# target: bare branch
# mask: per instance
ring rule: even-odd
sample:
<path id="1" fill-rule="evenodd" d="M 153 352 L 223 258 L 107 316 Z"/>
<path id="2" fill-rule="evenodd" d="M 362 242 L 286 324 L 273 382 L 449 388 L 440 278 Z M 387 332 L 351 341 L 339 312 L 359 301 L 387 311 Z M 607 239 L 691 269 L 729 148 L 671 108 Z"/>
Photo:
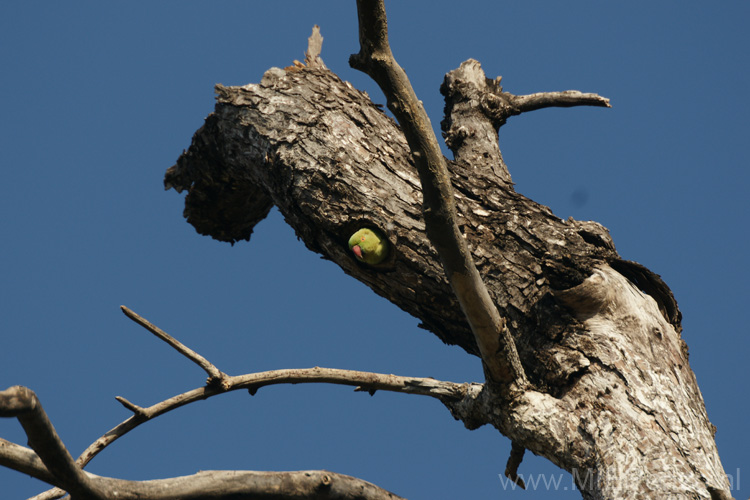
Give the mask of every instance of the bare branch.
<path id="1" fill-rule="evenodd" d="M 410 377 L 359 371 L 315 367 L 306 369 L 284 369 L 234 376 L 226 376 L 225 385 L 221 388 L 214 386 L 204 386 L 172 397 L 148 407 L 141 407 L 121 397 L 116 399 L 135 414 L 124 421 L 93 442 L 79 457 L 76 462 L 79 467 L 84 467 L 100 452 L 116 440 L 145 422 L 168 412 L 191 403 L 207 399 L 218 394 L 238 390 L 247 390 L 254 394 L 259 388 L 271 385 L 309 383 L 327 383 L 352 386 L 356 389 L 373 393 L 378 390 L 428 396 L 439 399 L 457 419 L 472 414 L 473 426 L 483 425 L 488 421 L 475 417 L 481 413 L 476 411 L 477 399 L 483 388 L 482 384 L 446 382 L 430 378 Z M 53 489 L 36 496 L 33 500 L 50 500 L 62 496 L 64 492 L 58 489 Z"/>
<path id="2" fill-rule="evenodd" d="M 498 141 L 498 129 L 511 117 L 525 112 L 548 107 L 568 107 L 585 105 L 589 106 L 610 107 L 609 100 L 596 94 L 576 91 L 548 92 L 518 96 L 504 91 L 500 83 L 502 78 L 498 77 L 493 80 L 487 78 L 479 62 L 473 59 L 469 59 L 446 75 L 440 90 L 445 97 L 445 117 L 441 124 L 446 144 L 454 154 L 455 160 L 469 170 L 481 165 L 485 168 L 491 168 L 494 175 L 512 188 L 511 176 L 500 152 Z"/>
<path id="3" fill-rule="evenodd" d="M 0 416 L 7 417 L 16 417 L 21 424 L 28 438 L 28 443 L 44 464 L 49 474 L 56 479 L 56 483 L 72 494 L 82 496 L 80 498 L 97 497 L 94 486 L 88 477 L 73 459 L 57 434 L 35 393 L 26 387 L 14 386 L 0 392 Z M 28 466 L 35 462 L 27 453 L 24 458 L 24 465 Z M 17 453 L 22 453 L 17 449 L 12 449 Z"/>
<path id="4" fill-rule="evenodd" d="M 36 453 L 30 449 L 0 438 L 0 466 L 6 467 L 41 480 L 50 484 L 55 484 L 57 481 L 49 471 Z"/>
<path id="5" fill-rule="evenodd" d="M 209 375 L 208 384 L 218 384 L 223 387 L 227 376 L 201 355 L 192 350 L 130 309 L 123 305 L 121 309 L 125 315 L 143 327 L 168 344 L 180 353 L 201 367 Z"/>
<path id="6" fill-rule="evenodd" d="M 388 41 L 386 12 L 382 0 L 357 0 L 361 51 L 350 57 L 350 65 L 364 72 L 376 81 L 388 99 L 388 106 L 399 121 L 411 150 L 421 181 L 424 203 L 423 209 L 427 234 L 440 256 L 445 273 L 458 299 L 474 334 L 489 378 L 508 387 L 513 384 L 523 389 L 528 383 L 505 320 L 499 313 L 477 271 L 466 242 L 456 222 L 457 217 L 449 173 L 429 119 L 421 103 L 417 98 L 406 74 L 394 59 Z"/>
<path id="7" fill-rule="evenodd" d="M 361 500 L 398 500 L 402 498 L 364 480 L 345 475 L 323 470 L 273 472 L 257 471 L 202 471 L 193 475 L 156 480 L 142 481 L 132 481 L 89 475 L 103 491 L 112 492 L 102 498 L 122 500 L 176 500 L 188 498 L 210 498 L 215 500 L 245 498 L 260 500 L 293 500 L 316 499 L 349 500 L 353 498 Z"/>
<path id="8" fill-rule="evenodd" d="M 354 498 L 365 500 L 396 500 L 401 498 L 371 483 L 349 476 L 326 471 L 260 472 L 246 471 L 203 471 L 192 476 L 134 483 L 133 493 L 137 492 L 143 496 L 134 496 L 130 498 L 147 498 L 151 500 L 173 500 L 183 498 L 203 498 L 211 494 L 211 498 L 251 498 L 260 500 L 320 498 L 348 500 Z"/>
<path id="9" fill-rule="evenodd" d="M 393 500 L 401 498 L 369 482 L 349 476 L 327 471 L 262 472 L 256 471 L 202 471 L 195 475 L 148 481 L 127 481 L 84 473 L 87 480 L 101 492 L 97 498 L 115 498 L 125 500 L 147 498 L 151 500 L 174 500 L 182 498 L 234 498 L 251 496 L 257 499 L 302 499 L 307 498 Z M 51 474 L 34 451 L 19 445 L 0 439 L 0 464 L 52 484 L 61 484 L 65 482 Z M 57 496 L 40 495 L 34 498 L 56 498 L 66 493 L 58 488 L 46 493 L 57 492 Z"/>
<path id="10" fill-rule="evenodd" d="M 365 500 L 396 500 L 401 498 L 373 484 L 357 478 L 327 471 L 258 472 L 250 471 L 203 471 L 194 475 L 158 480 L 137 482 L 101 478 L 103 484 L 126 493 L 118 495 L 118 499 L 131 500 L 146 498 L 150 500 L 174 500 L 186 498 L 209 498 L 218 499 L 243 498 L 283 500 L 315 499 L 319 498 L 348 500 L 354 498 Z"/>
<path id="11" fill-rule="evenodd" d="M 225 392 L 214 387 L 203 387 L 175 396 L 145 409 L 129 402 L 125 405 L 137 413 L 96 441 L 74 462 L 46 416 L 36 395 L 25 387 L 16 386 L 0 392 L 0 417 L 17 417 L 26 431 L 34 451 L 0 439 L 0 464 L 31 475 L 41 480 L 60 487 L 41 494 L 34 498 L 59 498 L 67 491 L 85 498 L 110 498 L 102 492 L 117 491 L 119 499 L 148 498 L 152 500 L 214 495 L 217 499 L 250 492 L 257 498 L 351 498 L 354 491 L 361 498 L 375 499 L 398 498 L 390 493 L 362 480 L 326 471 L 266 472 L 216 471 L 183 478 L 138 482 L 99 477 L 85 472 L 81 469 L 107 445 L 147 420 L 189 403 Z M 308 369 L 277 370 L 227 378 L 229 390 L 246 389 L 254 391 L 263 386 L 285 383 L 334 383 L 371 391 L 382 390 L 435 397 L 450 407 L 450 402 L 458 402 L 465 398 L 475 398 L 481 384 L 456 384 L 428 378 L 403 377 L 392 375 L 315 367 Z"/>
<path id="12" fill-rule="evenodd" d="M 583 93 L 579 91 L 569 90 L 570 91 L 544 92 L 511 97 L 511 102 L 517 109 L 519 113 L 550 107 L 560 107 L 591 106 L 611 108 L 610 100 L 594 93 Z"/>
<path id="13" fill-rule="evenodd" d="M 307 369 L 293 369 L 277 370 L 239 376 L 231 378 L 233 388 L 257 389 L 264 386 L 289 383 L 293 384 L 302 383 L 326 383 L 353 386 L 359 390 L 370 391 L 381 390 L 434 397 L 445 403 L 462 399 L 466 396 L 471 385 L 480 386 L 482 384 L 460 384 L 428 378 L 407 377 L 388 374 L 382 374 L 349 370 L 315 367 Z"/>

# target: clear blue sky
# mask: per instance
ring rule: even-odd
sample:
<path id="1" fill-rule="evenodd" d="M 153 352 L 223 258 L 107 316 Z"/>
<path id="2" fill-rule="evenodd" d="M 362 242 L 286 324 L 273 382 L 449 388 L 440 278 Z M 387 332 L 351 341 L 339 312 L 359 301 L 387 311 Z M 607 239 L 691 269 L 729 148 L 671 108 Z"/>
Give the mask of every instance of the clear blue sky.
<path id="1" fill-rule="evenodd" d="M 213 85 L 258 82 L 266 69 L 301 60 L 312 25 L 320 24 L 324 38 L 322 57 L 330 68 L 381 103 L 384 98 L 366 76 L 347 67 L 348 54 L 358 51 L 354 2 L 160 2 L 4 2 L 0 8 L 0 163 L 3 195 L 0 199 L 0 386 L 25 385 L 35 390 L 73 455 L 130 414 L 113 399 L 118 394 L 144 406 L 203 384 L 204 373 L 124 317 L 118 307 L 125 304 L 185 342 L 230 374 L 315 365 L 431 377 L 459 382 L 482 379 L 478 360 L 417 328 L 417 322 L 302 246 L 277 211 L 258 226 L 251 242 L 231 246 L 200 236 L 182 219 L 183 195 L 163 190 L 162 179 L 213 107 Z M 518 94 L 567 89 L 596 92 L 612 99 L 613 109 L 544 110 L 511 119 L 501 131 L 501 147 L 519 191 L 552 208 L 560 216 L 596 220 L 608 227 L 622 256 L 640 262 L 663 276 L 674 292 L 684 315 L 684 338 L 713 423 L 725 471 L 740 478 L 739 500 L 750 496 L 748 372 L 748 190 L 750 6 L 749 2 L 389 2 L 391 42 L 437 128 L 444 104 L 438 90 L 444 74 L 469 58 L 479 59 L 490 78 L 503 74 L 505 90 Z M 255 397 L 237 392 L 184 408 L 144 425 L 100 454 L 87 469 L 98 474 L 138 480 L 190 474 L 202 469 L 298 470 L 323 468 L 364 478 L 410 499 L 579 498 L 565 473 L 557 491 L 505 492 L 497 475 L 504 470 L 510 443 L 490 427 L 469 432 L 433 399 L 380 393 L 372 397 L 340 387 L 303 385 L 261 389 Z M 0 497 L 25 498 L 44 489 L 43 484 L 8 469 L 0 469 Z M 528 453 L 521 473 L 562 475 L 558 468 Z M 1 420 L 0 436 L 22 444 L 26 441 L 16 420 Z"/>

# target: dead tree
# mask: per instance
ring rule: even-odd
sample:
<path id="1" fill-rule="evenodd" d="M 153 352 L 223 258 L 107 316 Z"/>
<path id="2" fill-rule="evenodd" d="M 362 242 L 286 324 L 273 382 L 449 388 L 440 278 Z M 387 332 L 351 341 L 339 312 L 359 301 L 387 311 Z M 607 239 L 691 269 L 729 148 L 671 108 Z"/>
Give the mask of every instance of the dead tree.
<path id="1" fill-rule="evenodd" d="M 480 358 L 487 378 L 483 384 L 464 384 L 336 370 L 286 370 L 230 377 L 131 311 L 124 312 L 206 369 L 209 384 L 146 409 L 122 399 L 134 416 L 94 443 L 75 463 L 59 441 L 32 392 L 17 387 L 0 393 L 0 414 L 21 418 L 34 451 L 0 440 L 0 462 L 70 491 L 74 498 L 125 498 L 190 498 L 211 493 L 217 498 L 351 498 L 394 498 L 392 494 L 359 480 L 321 471 L 290 473 L 242 473 L 244 482 L 216 490 L 228 477 L 222 472 L 151 482 L 129 482 L 93 476 L 80 470 L 101 448 L 143 422 L 185 404 L 227 391 L 288 382 L 343 383 L 369 391 L 391 390 L 437 397 L 470 430 L 489 423 L 514 443 L 506 474 L 515 480 L 525 449 L 544 457 L 571 473 L 584 498 L 729 498 L 729 483 L 721 465 L 702 398 L 681 336 L 681 315 L 671 291 L 658 275 L 641 265 L 621 259 L 606 229 L 593 221 L 560 220 L 546 207 L 516 192 L 498 146 L 498 130 L 511 116 L 549 106 L 610 106 L 606 98 L 574 91 L 514 95 L 504 91 L 498 78 L 488 80 L 477 61 L 469 60 L 446 76 L 441 89 L 446 101 L 442 132 L 455 159 L 444 159 L 426 113 L 389 49 L 384 6 L 381 0 L 358 0 L 361 51 L 349 63 L 372 77 L 382 88 L 397 123 L 360 92 L 327 69 L 320 58 L 321 36 L 314 29 L 305 62 L 268 70 L 260 83 L 234 87 L 216 86 L 217 106 L 193 137 L 192 145 L 165 174 L 165 187 L 187 192 L 184 216 L 200 233 L 230 243 L 250 239 L 254 227 L 275 205 L 308 248 L 337 264 L 347 273 L 420 320 L 422 328 Z M 376 227 L 388 237 L 392 251 L 383 263 L 370 267 L 355 260 L 347 247 L 348 237 L 359 227 Z M 270 497 L 275 484 L 281 493 Z M 163 488 L 176 488 L 170 497 Z"/>

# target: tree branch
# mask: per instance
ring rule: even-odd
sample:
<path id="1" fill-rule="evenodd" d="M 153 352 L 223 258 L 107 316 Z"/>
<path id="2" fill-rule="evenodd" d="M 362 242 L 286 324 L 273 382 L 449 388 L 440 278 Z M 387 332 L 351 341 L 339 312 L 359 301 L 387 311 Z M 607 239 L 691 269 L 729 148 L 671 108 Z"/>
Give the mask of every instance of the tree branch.
<path id="1" fill-rule="evenodd" d="M 16 417 L 21 424 L 28 438 L 29 444 L 44 464 L 46 468 L 59 485 L 72 494 L 84 498 L 94 498 L 98 496 L 94 486 L 86 475 L 73 459 L 57 434 L 41 405 L 35 393 L 29 389 L 21 386 L 13 386 L 0 393 L 0 417 Z M 27 454 L 24 461 L 27 466 L 31 465 L 30 458 Z"/>
<path id="2" fill-rule="evenodd" d="M 550 107 L 560 107 L 589 106 L 604 107 L 611 108 L 610 100 L 594 93 L 583 93 L 579 91 L 571 90 L 568 91 L 544 92 L 511 97 L 511 102 L 517 109 L 519 113 Z"/>
<path id="3" fill-rule="evenodd" d="M 178 408 L 197 401 L 204 400 L 221 393 L 245 389 L 254 395 L 260 387 L 280 384 L 325 383 L 353 386 L 355 390 L 373 393 L 378 390 L 428 396 L 438 399 L 454 412 L 456 403 L 474 400 L 482 388 L 482 384 L 457 383 L 441 381 L 430 378 L 409 377 L 349 370 L 315 367 L 306 369 L 283 369 L 226 377 L 226 389 L 220 389 L 210 386 L 201 387 L 179 394 L 148 407 L 141 407 L 121 398 L 117 399 L 135 414 L 106 433 L 84 451 L 79 460 L 84 459 L 83 466 L 104 448 L 142 423 Z"/>
<path id="4" fill-rule="evenodd" d="M 82 453 L 74 464 L 79 471 L 107 446 L 143 423 L 168 412 L 196 401 L 204 400 L 221 393 L 243 389 L 254 395 L 260 387 L 279 384 L 324 383 L 353 386 L 356 391 L 368 392 L 372 395 L 378 390 L 428 396 L 438 399 L 448 408 L 455 417 L 466 421 L 467 425 L 478 426 L 489 422 L 477 416 L 482 413 L 477 410 L 483 385 L 474 383 L 456 383 L 437 380 L 432 378 L 410 377 L 359 371 L 315 367 L 307 369 L 284 369 L 233 376 L 227 376 L 202 356 L 186 347 L 176 339 L 125 306 L 120 307 L 126 315 L 193 361 L 201 359 L 202 366 L 210 367 L 222 375 L 222 385 L 210 384 L 172 397 L 148 407 L 141 407 L 120 396 L 115 398 L 134 414 L 99 438 Z M 12 388 L 0 394 L 0 416 L 17 416 L 28 411 L 30 402 L 37 400 L 28 396 L 24 391 L 32 392 L 24 388 Z M 48 482 L 49 477 L 29 465 L 29 457 L 15 449 L 13 465 L 1 464 L 23 471 Z M 48 500 L 61 497 L 65 492 L 61 489 L 53 489 L 36 496 L 35 500 Z"/>
<path id="5" fill-rule="evenodd" d="M 177 395 L 147 408 L 138 407 L 130 403 L 127 407 L 137 413 L 111 430 L 90 445 L 78 459 L 76 467 L 78 471 L 107 446 L 144 422 L 182 406 L 226 392 L 245 388 L 254 394 L 260 387 L 286 383 L 329 383 L 354 386 L 355 390 L 373 393 L 378 390 L 430 396 L 439 399 L 456 415 L 476 414 L 473 403 L 482 389 L 482 384 L 457 384 L 428 378 L 404 377 L 392 375 L 315 367 L 308 369 L 279 370 L 227 377 L 227 390 L 221 390 L 214 387 L 203 387 Z M 264 479 L 253 486 L 253 494 L 257 493 L 259 498 L 287 498 L 266 496 L 272 483 L 300 483 L 306 492 L 319 483 L 324 486 L 324 482 L 308 479 L 311 474 L 327 474 L 342 484 L 339 491 L 332 491 L 316 498 L 348 498 L 346 488 L 351 487 L 363 492 L 361 498 L 400 498 L 361 480 L 323 471 L 282 473 L 227 471 L 232 477 L 245 476 Z M 0 441 L 0 464 L 31 475 L 41 480 L 63 488 L 50 490 L 34 497 L 38 500 L 58 498 L 64 494 L 64 490 L 70 491 L 70 483 L 61 481 L 59 474 L 51 475 L 31 451 L 7 441 Z M 135 499 L 140 494 L 147 495 L 152 500 L 182 498 L 171 491 L 170 496 L 159 496 L 152 493 L 182 478 L 175 478 L 161 482 L 117 482 L 119 486 L 133 492 Z M 9 390 L 20 389 L 33 393 L 24 388 L 11 388 L 0 394 L 8 396 L 4 399 L 0 396 L 0 416 L 19 416 L 19 411 L 28 408 L 28 404 L 20 406 L 16 403 L 23 400 L 25 394 Z M 222 476 L 211 480 L 207 491 L 224 480 Z M 306 494 L 294 496 L 289 492 L 288 498 L 308 498 Z M 21 408 L 14 413 L 3 409 L 16 407 Z M 104 489 L 114 487 L 105 481 Z M 197 490 L 201 495 L 206 493 L 202 490 Z M 120 495 L 120 499 L 132 497 Z M 473 424 L 480 425 L 487 422 Z"/>
<path id="6" fill-rule="evenodd" d="M 83 473 L 87 480 L 101 492 L 95 498 L 119 500 L 133 500 L 147 498 L 151 500 L 174 500 L 188 498 L 211 498 L 216 500 L 251 497 L 255 499 L 327 499 L 396 500 L 401 498 L 369 482 L 349 476 L 323 470 L 319 471 L 303 471 L 266 472 L 262 471 L 202 471 L 194 475 L 147 481 L 129 481 Z M 0 464 L 54 485 L 64 483 L 51 474 L 34 451 L 7 441 L 0 438 Z M 51 491 L 64 495 L 64 490 L 56 489 Z"/>
<path id="7" fill-rule="evenodd" d="M 192 402 L 206 399 L 220 393 L 244 389 L 254 395 L 260 387 L 280 384 L 321 383 L 354 386 L 356 391 L 366 391 L 372 394 L 377 390 L 429 396 L 438 399 L 452 410 L 451 404 L 467 398 L 474 399 L 481 390 L 482 384 L 456 383 L 436 380 L 432 378 L 410 377 L 349 370 L 316 367 L 305 369 L 283 369 L 232 376 L 220 372 L 214 365 L 194 351 L 190 351 L 193 357 L 199 358 L 223 376 L 222 386 L 207 385 L 172 397 L 146 408 L 137 405 L 119 396 L 116 399 L 127 408 L 134 412 L 134 416 L 128 419 L 107 433 L 89 447 L 80 457 L 86 457 L 83 465 L 105 447 L 119 437 L 146 421 Z M 128 315 L 138 319 L 139 324 L 148 325 L 149 331 L 157 331 L 170 338 L 169 345 L 181 352 L 186 348 L 181 343 L 126 307 L 121 307 Z"/>
<path id="8" fill-rule="evenodd" d="M 6 467 L 36 478 L 50 484 L 56 484 L 57 480 L 49 471 L 36 453 L 30 449 L 0 438 L 0 466 Z"/>
<path id="9" fill-rule="evenodd" d="M 152 500 L 173 500 L 187 498 L 203 498 L 226 499 L 244 497 L 263 499 L 297 499 L 312 498 L 349 499 L 353 498 L 377 500 L 402 498 L 360 479 L 325 471 L 267 472 L 243 471 L 206 471 L 190 476 L 151 481 L 128 481 L 98 476 L 84 472 L 72 458 L 55 431 L 35 394 L 26 387 L 15 386 L 0 392 L 0 417 L 17 417 L 25 430 L 33 450 L 0 439 L 0 464 L 62 488 L 48 491 L 36 497 L 56 498 L 68 491 L 75 499 L 114 500 L 147 499 Z M 296 383 L 321 380 L 352 385 L 359 382 L 370 387 L 455 398 L 454 391 L 446 390 L 445 383 L 428 379 L 403 380 L 392 375 L 367 374 L 363 377 L 351 377 L 343 371 L 314 368 L 310 370 L 291 370 L 286 376 L 276 373 L 270 376 L 244 376 L 239 379 L 236 388 L 245 388 L 248 384 Z M 161 408 L 144 410 L 147 419 L 180 405 L 173 398 L 163 403 Z"/>
<path id="10" fill-rule="evenodd" d="M 361 48 L 359 53 L 350 57 L 350 65 L 364 72 L 376 81 L 388 99 L 388 106 L 399 121 L 411 150 L 421 181 L 423 197 L 423 209 L 427 235 L 438 252 L 446 275 L 476 338 L 488 378 L 509 388 L 512 383 L 523 389 L 527 384 L 526 376 L 520 362 L 516 348 L 505 321 L 500 315 L 477 270 L 465 239 L 456 222 L 457 217 L 449 173 L 429 119 L 421 103 L 416 96 L 406 74 L 395 60 L 389 46 L 385 8 L 382 0 L 358 0 L 359 35 Z"/>
<path id="11" fill-rule="evenodd" d="M 137 482 L 106 478 L 101 478 L 102 484 L 125 493 L 117 495 L 117 500 L 167 500 L 211 498 L 217 500 L 226 499 L 251 498 L 255 500 L 291 500 L 314 499 L 348 500 L 352 499 L 371 500 L 397 500 L 402 498 L 366 481 L 349 476 L 323 470 L 319 471 L 262 472 L 250 471 L 202 471 L 194 475 L 157 480 Z"/>
<path id="12" fill-rule="evenodd" d="M 216 384 L 222 387 L 225 385 L 225 380 L 227 376 L 202 356 L 189 348 L 165 332 L 123 305 L 121 309 L 125 315 L 143 327 L 168 344 L 180 353 L 201 367 L 208 375 L 208 385 Z"/>
<path id="13" fill-rule="evenodd" d="M 609 100 L 596 94 L 576 91 L 548 92 L 518 96 L 504 91 L 500 83 L 503 77 L 498 77 L 493 80 L 487 78 L 478 61 L 469 59 L 446 75 L 440 89 L 446 100 L 446 115 L 441 124 L 446 143 L 454 154 L 455 160 L 468 170 L 490 167 L 494 175 L 512 189 L 511 175 L 502 158 L 498 142 L 498 128 L 505 124 L 508 118 L 525 112 L 548 107 L 596 106 L 610 107 Z"/>

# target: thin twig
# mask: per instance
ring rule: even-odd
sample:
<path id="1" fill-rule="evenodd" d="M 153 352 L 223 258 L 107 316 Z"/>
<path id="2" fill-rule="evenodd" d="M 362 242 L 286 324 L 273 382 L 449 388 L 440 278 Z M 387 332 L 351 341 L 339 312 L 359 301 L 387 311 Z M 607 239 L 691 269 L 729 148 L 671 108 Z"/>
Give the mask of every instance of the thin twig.
<path id="1" fill-rule="evenodd" d="M 378 390 L 428 396 L 438 399 L 454 413 L 463 411 L 471 412 L 472 405 L 483 388 L 483 384 L 471 383 L 457 383 L 437 380 L 432 378 L 410 377 L 349 370 L 314 367 L 305 369 L 284 369 L 233 376 L 225 376 L 226 389 L 213 386 L 203 386 L 174 396 L 148 407 L 141 407 L 129 402 L 138 411 L 92 443 L 78 458 L 76 462 L 81 469 L 86 465 L 100 452 L 116 440 L 147 421 L 183 406 L 226 392 L 241 390 L 255 391 L 264 386 L 283 384 L 316 383 L 327 383 L 350 386 L 373 393 Z M 35 496 L 32 500 L 50 500 L 61 497 L 64 493 L 61 489 L 52 489 Z M 117 398 L 123 404 L 123 398 Z"/>
<path id="2" fill-rule="evenodd" d="M 121 309 L 125 315 L 143 327 L 168 344 L 180 353 L 201 367 L 209 375 L 208 384 L 218 383 L 223 386 L 227 375 L 222 372 L 205 358 L 186 346 L 176 339 L 130 309 L 123 305 Z"/>
<path id="3" fill-rule="evenodd" d="M 125 398 L 120 396 L 116 396 L 115 399 L 123 405 L 123 406 L 137 415 L 143 415 L 143 408 L 139 406 L 132 403 Z"/>
<path id="4" fill-rule="evenodd" d="M 350 65 L 364 72 L 376 81 L 388 100 L 388 106 L 399 122 L 413 155 L 419 174 L 423 192 L 424 214 L 427 236 L 438 252 L 446 275 L 474 334 L 489 379 L 501 384 L 506 388 L 524 389 L 528 383 L 514 343 L 505 321 L 500 315 L 475 266 L 466 241 L 457 224 L 457 214 L 448 170 L 429 119 L 421 103 L 417 98 L 405 72 L 396 62 L 388 42 L 387 21 L 383 0 L 357 0 L 361 52 L 350 57 Z"/>

